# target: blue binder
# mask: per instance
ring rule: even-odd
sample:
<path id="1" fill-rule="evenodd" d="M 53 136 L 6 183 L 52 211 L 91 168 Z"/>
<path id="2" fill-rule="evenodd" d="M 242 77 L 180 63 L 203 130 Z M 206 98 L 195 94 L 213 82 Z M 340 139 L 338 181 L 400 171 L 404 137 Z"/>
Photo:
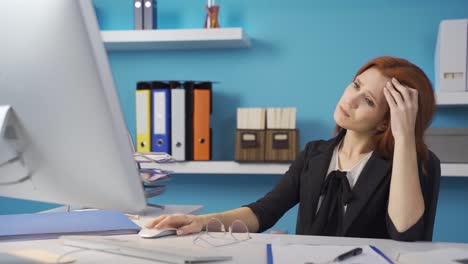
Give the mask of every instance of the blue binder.
<path id="1" fill-rule="evenodd" d="M 171 118 L 171 95 L 168 84 L 161 82 L 153 82 L 151 94 L 152 94 L 152 137 L 151 139 L 152 143 L 151 152 L 163 152 L 171 155 L 171 143 L 170 138 Z"/>
<path id="2" fill-rule="evenodd" d="M 34 239 L 55 238 L 62 235 L 86 235 L 84 234 L 105 235 L 130 234 L 137 233 L 141 228 L 130 220 L 126 215 L 120 212 L 107 210 L 89 210 L 87 211 L 59 212 L 45 213 L 22 214 L 4 215 L 0 215 L 0 240 L 17 239 Z"/>

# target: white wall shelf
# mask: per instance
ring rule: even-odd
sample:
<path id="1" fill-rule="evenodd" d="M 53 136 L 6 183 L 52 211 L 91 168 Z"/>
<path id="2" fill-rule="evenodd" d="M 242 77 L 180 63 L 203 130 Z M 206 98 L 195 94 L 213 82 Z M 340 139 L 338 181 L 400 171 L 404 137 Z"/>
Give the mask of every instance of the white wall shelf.
<path id="1" fill-rule="evenodd" d="M 468 164 L 445 163 L 444 163 L 442 163 L 441 166 L 441 172 L 442 176 L 449 176 L 464 177 L 468 177 Z"/>
<path id="2" fill-rule="evenodd" d="M 205 49 L 228 48 L 248 48 L 250 45 L 250 39 L 242 28 L 218 28 L 216 29 L 180 29 L 168 30 L 164 29 L 160 30 L 119 30 L 101 31 L 102 39 L 107 51 L 138 50 L 158 50 L 181 49 Z"/>
<path id="3" fill-rule="evenodd" d="M 140 165 L 144 168 L 161 168 L 183 174 L 284 174 L 288 170 L 290 163 L 240 163 L 233 161 L 187 161 L 185 162 L 178 162 L 158 164 L 150 163 L 143 163 Z"/>
<path id="4" fill-rule="evenodd" d="M 159 164 L 151 164 L 153 163 L 142 164 L 142 168 L 162 168 L 173 171 L 180 174 L 267 174 L 274 175 L 283 174 L 288 170 L 290 163 L 240 163 L 233 161 L 189 161 L 187 162 L 179 162 Z M 443 163 L 441 166 L 441 172 L 442 176 L 468 177 L 468 164 L 455 164 Z"/>
<path id="5" fill-rule="evenodd" d="M 464 105 L 468 106 L 468 91 L 466 92 L 437 92 L 436 95 L 436 104 L 440 106 L 459 106 Z"/>

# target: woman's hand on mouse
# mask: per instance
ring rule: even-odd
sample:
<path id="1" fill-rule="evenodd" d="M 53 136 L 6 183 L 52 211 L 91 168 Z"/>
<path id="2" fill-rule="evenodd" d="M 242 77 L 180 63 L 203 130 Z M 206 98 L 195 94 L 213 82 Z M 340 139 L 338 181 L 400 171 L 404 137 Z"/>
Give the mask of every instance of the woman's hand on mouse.
<path id="1" fill-rule="evenodd" d="M 201 216 L 182 214 L 169 214 L 167 215 L 162 215 L 153 220 L 148 224 L 147 223 L 146 228 L 154 228 L 158 229 L 169 228 L 177 228 L 177 235 L 184 235 L 196 233 L 200 232 L 203 228 L 205 224 L 204 220 Z"/>

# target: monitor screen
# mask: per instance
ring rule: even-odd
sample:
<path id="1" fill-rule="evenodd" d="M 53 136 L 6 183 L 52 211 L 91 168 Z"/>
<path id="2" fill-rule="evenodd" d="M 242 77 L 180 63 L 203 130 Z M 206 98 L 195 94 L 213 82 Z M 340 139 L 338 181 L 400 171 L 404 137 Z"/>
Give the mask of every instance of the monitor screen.
<path id="1" fill-rule="evenodd" d="M 92 2 L 88 0 L 36 0 L 32 1 L 0 1 L 0 26 L 3 37 L 0 45 L 0 196 L 4 196 L 79 206 L 118 210 L 130 213 L 140 212 L 146 205 L 142 184 L 132 153 L 132 145 L 129 141 L 128 130 L 124 121 L 106 53 L 102 41 Z"/>

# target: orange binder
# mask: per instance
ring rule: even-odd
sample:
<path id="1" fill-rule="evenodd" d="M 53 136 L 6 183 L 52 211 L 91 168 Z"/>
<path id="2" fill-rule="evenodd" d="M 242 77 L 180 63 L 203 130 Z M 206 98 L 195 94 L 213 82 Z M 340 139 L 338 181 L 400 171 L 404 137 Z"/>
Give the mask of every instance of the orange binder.
<path id="1" fill-rule="evenodd" d="M 194 104 L 193 113 L 193 160 L 211 160 L 211 133 L 210 124 L 211 102 L 211 89 L 194 89 L 193 100 Z"/>

